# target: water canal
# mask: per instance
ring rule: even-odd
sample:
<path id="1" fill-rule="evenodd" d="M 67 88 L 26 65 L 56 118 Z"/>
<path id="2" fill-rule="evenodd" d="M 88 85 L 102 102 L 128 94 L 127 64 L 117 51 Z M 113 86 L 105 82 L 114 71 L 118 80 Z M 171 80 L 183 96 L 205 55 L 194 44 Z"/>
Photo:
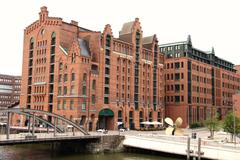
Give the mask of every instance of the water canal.
<path id="1" fill-rule="evenodd" d="M 0 146 L 0 160 L 179 160 L 179 158 L 165 157 L 161 155 L 156 154 L 142 153 L 110 153 L 90 154 L 76 153 L 72 154 L 60 153 L 52 153 L 50 147 L 46 145 L 17 145 L 15 146 Z"/>

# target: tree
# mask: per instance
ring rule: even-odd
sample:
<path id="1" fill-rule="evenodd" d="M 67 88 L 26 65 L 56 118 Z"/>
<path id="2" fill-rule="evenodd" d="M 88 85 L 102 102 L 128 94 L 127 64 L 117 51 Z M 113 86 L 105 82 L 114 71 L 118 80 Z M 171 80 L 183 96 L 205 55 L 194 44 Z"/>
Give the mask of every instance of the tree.
<path id="1" fill-rule="evenodd" d="M 224 131 L 225 131 L 231 134 L 231 141 L 233 141 L 234 131 L 234 117 L 233 112 L 231 112 L 227 114 L 224 120 L 223 127 Z M 239 134 L 240 132 L 240 118 L 235 116 L 235 134 Z"/>
<path id="2" fill-rule="evenodd" d="M 214 132 L 219 130 L 220 128 L 220 121 L 216 118 L 218 117 L 212 117 L 214 118 L 207 119 L 204 124 L 209 130 L 210 132 L 210 138 L 214 138 Z"/>

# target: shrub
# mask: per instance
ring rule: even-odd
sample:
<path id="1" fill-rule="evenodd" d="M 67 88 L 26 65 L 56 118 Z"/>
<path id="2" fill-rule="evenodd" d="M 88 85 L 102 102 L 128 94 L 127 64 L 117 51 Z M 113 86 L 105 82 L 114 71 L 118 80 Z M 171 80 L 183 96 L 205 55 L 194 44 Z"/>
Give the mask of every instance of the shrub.
<path id="1" fill-rule="evenodd" d="M 194 128 L 198 128 L 203 126 L 202 123 L 198 122 L 196 122 L 191 124 L 190 124 L 189 128 L 193 129 Z"/>

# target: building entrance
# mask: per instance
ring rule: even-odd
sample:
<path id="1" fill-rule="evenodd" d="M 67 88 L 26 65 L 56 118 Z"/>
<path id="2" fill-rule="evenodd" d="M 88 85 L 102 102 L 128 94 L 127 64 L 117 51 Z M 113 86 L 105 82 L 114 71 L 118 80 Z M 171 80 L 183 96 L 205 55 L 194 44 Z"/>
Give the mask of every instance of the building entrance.
<path id="1" fill-rule="evenodd" d="M 100 129 L 113 130 L 114 128 L 114 112 L 112 110 L 108 109 L 104 109 L 100 111 L 99 114 L 98 128 Z"/>

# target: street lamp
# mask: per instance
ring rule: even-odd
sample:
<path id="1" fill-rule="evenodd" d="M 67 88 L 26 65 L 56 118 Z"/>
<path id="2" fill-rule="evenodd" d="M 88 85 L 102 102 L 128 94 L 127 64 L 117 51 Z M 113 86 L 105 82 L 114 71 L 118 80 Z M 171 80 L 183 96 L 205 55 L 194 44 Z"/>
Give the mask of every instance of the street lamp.
<path id="1" fill-rule="evenodd" d="M 234 144 L 236 148 L 236 123 L 235 110 L 235 105 L 236 99 L 233 104 L 233 125 L 234 129 L 233 127 L 234 131 Z"/>

